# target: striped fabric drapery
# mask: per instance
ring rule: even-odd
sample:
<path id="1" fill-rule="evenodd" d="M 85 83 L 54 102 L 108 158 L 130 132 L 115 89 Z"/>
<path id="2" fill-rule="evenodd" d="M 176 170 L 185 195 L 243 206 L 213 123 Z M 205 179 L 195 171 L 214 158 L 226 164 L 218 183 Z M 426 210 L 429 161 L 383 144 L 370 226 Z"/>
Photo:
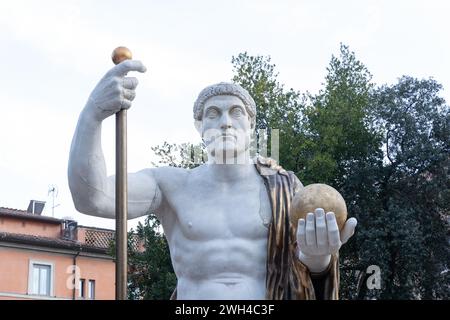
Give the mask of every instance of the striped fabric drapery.
<path id="1" fill-rule="evenodd" d="M 287 171 L 277 165 L 274 159 L 258 157 L 255 164 L 256 168 L 265 182 L 272 208 L 272 221 L 269 227 L 267 255 L 266 298 L 270 300 L 293 299 L 310 300 L 317 299 L 338 300 L 339 276 L 338 256 L 333 254 L 329 267 L 323 272 L 319 274 L 310 273 L 306 266 L 297 259 L 296 237 L 294 229 L 290 224 L 289 214 L 291 202 L 295 194 L 303 185 L 293 172 Z"/>

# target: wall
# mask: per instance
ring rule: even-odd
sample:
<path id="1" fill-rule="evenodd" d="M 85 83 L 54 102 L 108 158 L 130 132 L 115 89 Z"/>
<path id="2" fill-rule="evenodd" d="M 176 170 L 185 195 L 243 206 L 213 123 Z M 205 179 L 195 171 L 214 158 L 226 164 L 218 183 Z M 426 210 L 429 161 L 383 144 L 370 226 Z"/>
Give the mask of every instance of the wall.
<path id="1" fill-rule="evenodd" d="M 1 216 L 0 219 L 0 232 L 5 232 L 21 234 L 30 235 L 41 236 L 55 238 L 60 238 L 61 228 L 60 224 L 30 220 L 21 218 L 17 218 Z"/>
<path id="2" fill-rule="evenodd" d="M 9 299 L 1 293 L 11 293 L 25 296 L 16 298 L 25 298 L 28 293 L 29 264 L 31 260 L 53 263 L 54 267 L 54 297 L 61 299 L 72 299 L 73 291 L 67 284 L 71 285 L 72 274 L 73 254 L 42 252 L 25 249 L 0 247 L 0 299 Z M 113 260 L 90 257 L 78 256 L 77 261 L 81 273 L 80 277 L 86 279 L 86 284 L 89 279 L 95 280 L 96 286 L 96 299 L 114 299 L 115 267 Z M 78 289 L 76 292 L 76 298 L 78 298 Z"/>

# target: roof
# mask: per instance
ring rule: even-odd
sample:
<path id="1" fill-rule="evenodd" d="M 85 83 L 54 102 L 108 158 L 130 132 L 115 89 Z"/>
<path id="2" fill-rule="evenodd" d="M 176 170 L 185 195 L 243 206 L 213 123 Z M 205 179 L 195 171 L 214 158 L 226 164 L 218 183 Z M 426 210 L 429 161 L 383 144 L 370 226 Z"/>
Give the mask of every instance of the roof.
<path id="1" fill-rule="evenodd" d="M 5 216 L 15 218 L 34 220 L 45 222 L 49 223 L 60 224 L 64 221 L 63 220 L 51 217 L 38 215 L 36 214 L 29 213 L 25 210 L 13 209 L 12 208 L 0 207 L 0 217 Z"/>
<path id="2" fill-rule="evenodd" d="M 40 236 L 29 234 L 7 232 L 5 231 L 0 231 L 0 242 L 6 242 L 11 243 L 37 246 L 56 249 L 56 248 L 95 253 L 108 254 L 110 241 L 114 238 L 114 230 L 92 227 L 78 225 L 77 228 L 82 228 L 86 230 L 86 237 L 83 242 L 64 237 L 52 237 Z M 30 213 L 24 210 L 0 207 L 0 218 L 5 217 L 9 217 L 15 219 L 25 219 L 45 223 L 55 224 L 60 226 L 62 234 L 69 229 L 63 229 L 63 224 L 66 219 L 59 219 Z"/>
<path id="3" fill-rule="evenodd" d="M 78 224 L 78 228 L 82 228 L 87 229 L 99 231 L 112 232 L 114 233 L 115 231 L 116 230 L 104 228 L 98 227 L 89 226 L 81 225 Z"/>
<path id="4" fill-rule="evenodd" d="M 66 249 L 78 251 L 107 254 L 108 252 L 108 248 L 91 246 L 82 243 L 78 241 L 46 237 L 40 236 L 20 234 L 14 233 L 0 232 L 0 242 L 9 242 L 13 243 L 22 244 L 34 245 L 44 247 Z"/>

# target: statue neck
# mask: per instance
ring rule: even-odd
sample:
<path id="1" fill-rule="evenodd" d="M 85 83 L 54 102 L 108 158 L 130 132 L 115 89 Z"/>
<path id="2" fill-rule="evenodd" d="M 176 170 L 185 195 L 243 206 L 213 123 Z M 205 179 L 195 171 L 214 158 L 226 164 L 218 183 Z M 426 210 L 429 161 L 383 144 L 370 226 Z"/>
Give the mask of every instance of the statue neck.
<path id="1" fill-rule="evenodd" d="M 210 174 L 212 179 L 221 182 L 233 182 L 239 180 L 248 178 L 251 175 L 255 173 L 255 167 L 253 161 L 249 158 L 246 162 L 238 164 L 229 161 L 233 159 L 229 159 L 225 164 L 217 163 L 213 161 L 209 161 L 205 164 Z"/>

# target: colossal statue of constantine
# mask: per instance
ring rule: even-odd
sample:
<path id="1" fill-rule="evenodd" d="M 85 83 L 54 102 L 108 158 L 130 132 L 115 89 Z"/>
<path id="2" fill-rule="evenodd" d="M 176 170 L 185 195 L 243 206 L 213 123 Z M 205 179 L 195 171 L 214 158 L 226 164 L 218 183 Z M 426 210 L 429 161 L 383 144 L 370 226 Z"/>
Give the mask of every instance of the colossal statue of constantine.
<path id="1" fill-rule="evenodd" d="M 181 299 L 337 299 L 339 286 L 338 253 L 341 246 L 353 235 L 356 224 L 355 218 L 349 218 L 340 232 L 334 214 L 318 208 L 304 219 L 299 219 L 296 233 L 289 221 L 289 210 L 292 198 L 303 186 L 293 173 L 282 168 L 269 158 L 249 157 L 250 134 L 255 127 L 256 107 L 255 102 L 246 90 L 237 84 L 223 82 L 204 88 L 193 105 L 194 123 L 204 142 L 208 152 L 208 162 L 193 169 L 169 167 L 147 168 L 128 175 L 128 219 L 134 219 L 154 212 L 160 221 L 169 245 L 172 263 L 177 277 L 177 286 L 172 298 Z M 130 109 L 138 82 L 136 78 L 126 76 L 131 71 L 145 72 L 146 68 L 140 61 L 127 60 L 110 69 L 94 89 L 80 115 L 71 146 L 68 173 L 70 190 L 77 210 L 86 214 L 108 218 L 115 218 L 115 176 L 108 177 L 101 145 L 101 121 L 123 109 Z"/>

